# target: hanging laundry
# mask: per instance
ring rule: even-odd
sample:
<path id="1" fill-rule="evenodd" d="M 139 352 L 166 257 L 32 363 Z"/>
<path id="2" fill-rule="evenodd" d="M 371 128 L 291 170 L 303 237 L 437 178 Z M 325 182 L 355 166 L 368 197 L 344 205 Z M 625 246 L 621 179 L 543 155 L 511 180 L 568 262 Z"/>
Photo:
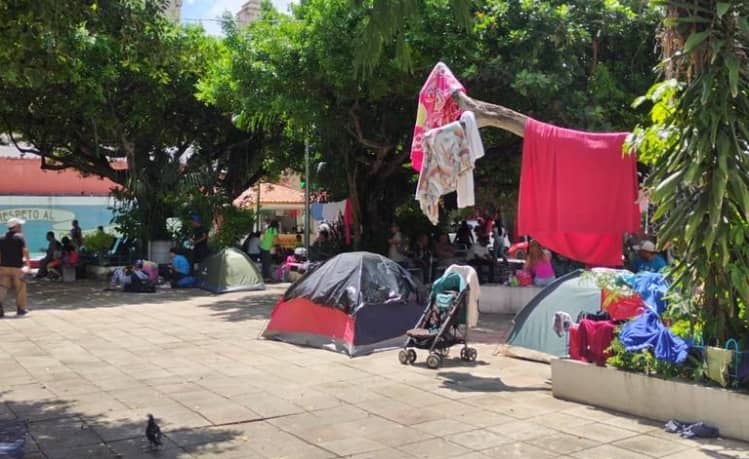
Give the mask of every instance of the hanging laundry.
<path id="1" fill-rule="evenodd" d="M 573 323 L 572 318 L 569 314 L 563 311 L 559 311 L 554 313 L 554 317 L 553 328 L 558 337 L 563 337 L 564 333 L 568 332 Z"/>
<path id="2" fill-rule="evenodd" d="M 457 190 L 459 195 L 458 200 L 473 201 L 473 196 L 461 196 L 464 192 L 473 190 L 458 189 L 458 176 L 464 173 L 472 172 L 471 156 L 465 132 L 460 122 L 454 122 L 442 127 L 431 130 L 424 135 L 425 156 L 417 187 L 416 197 L 423 212 L 435 226 L 439 221 L 439 200 L 441 196 Z"/>
<path id="3" fill-rule="evenodd" d="M 322 214 L 323 220 L 331 222 L 336 222 L 343 214 L 345 210 L 346 201 L 345 200 L 341 201 L 323 204 Z"/>
<path id="4" fill-rule="evenodd" d="M 581 352 L 582 358 L 586 361 L 594 363 L 600 366 L 604 366 L 608 357 L 607 349 L 611 346 L 614 336 L 616 325 L 610 321 L 593 321 L 585 319 L 578 324 L 578 338 L 580 342 Z"/>
<path id="5" fill-rule="evenodd" d="M 666 278 L 662 273 L 641 272 L 634 275 L 634 282 L 630 285 L 642 299 L 644 303 L 659 314 L 665 312 L 667 306 L 667 302 L 664 298 L 669 289 L 669 284 Z"/>
<path id="6" fill-rule="evenodd" d="M 623 155 L 622 149 L 627 133 L 591 133 L 565 129 L 528 119 L 525 126 L 518 209 L 518 232 L 532 236 L 548 248 L 574 260 L 594 265 L 617 266 L 622 265 L 622 237 L 625 232 L 639 233 L 640 213 L 637 205 L 638 189 L 635 154 Z"/>
<path id="7" fill-rule="evenodd" d="M 460 120 L 463 126 L 470 157 L 471 168 L 459 174 L 457 186 L 457 204 L 459 208 L 465 208 L 475 205 L 475 199 L 473 169 L 474 169 L 476 160 L 484 156 L 484 149 L 475 116 L 473 112 L 467 111 L 461 115 Z"/>
<path id="8" fill-rule="evenodd" d="M 706 376 L 713 381 L 718 383 L 723 387 L 727 387 L 730 381 L 729 375 L 730 373 L 730 369 L 734 362 L 734 351 L 722 348 L 710 347 L 705 347 L 705 357 L 707 365 Z"/>
<path id="9" fill-rule="evenodd" d="M 323 219 L 323 204 L 319 203 L 313 203 L 310 207 L 310 214 L 311 218 L 317 221 L 322 221 Z"/>
<path id="10" fill-rule="evenodd" d="M 621 330 L 619 338 L 626 351 L 635 352 L 647 349 L 653 349 L 656 359 L 681 364 L 687 359 L 689 347 L 685 340 L 672 334 L 661 322 L 659 317 L 655 311 L 646 309 L 642 315 L 624 325 Z"/>
<path id="11" fill-rule="evenodd" d="M 456 91 L 466 92 L 463 85 L 458 81 L 448 67 L 443 62 L 438 62 L 431 72 L 420 92 L 417 115 L 410 156 L 412 162 L 412 166 L 417 172 L 421 172 L 424 153 L 424 136 L 428 130 L 440 127 L 457 120 L 461 112 L 460 107 L 452 98 L 452 94 Z"/>
<path id="12" fill-rule="evenodd" d="M 569 349 L 569 355 L 571 359 L 580 361 L 584 361 L 582 354 L 582 349 L 581 336 L 579 332 L 579 324 L 572 324 L 569 329 L 569 341 L 568 345 Z"/>

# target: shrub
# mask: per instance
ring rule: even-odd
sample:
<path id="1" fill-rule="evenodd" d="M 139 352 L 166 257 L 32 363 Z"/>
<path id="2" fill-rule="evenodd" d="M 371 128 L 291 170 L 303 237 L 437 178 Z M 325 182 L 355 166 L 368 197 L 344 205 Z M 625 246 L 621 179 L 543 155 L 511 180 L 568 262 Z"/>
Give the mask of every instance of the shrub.
<path id="1" fill-rule="evenodd" d="M 96 231 L 85 236 L 83 242 L 83 246 L 88 251 L 92 253 L 104 253 L 110 250 L 115 240 L 114 236 L 103 231 Z"/>

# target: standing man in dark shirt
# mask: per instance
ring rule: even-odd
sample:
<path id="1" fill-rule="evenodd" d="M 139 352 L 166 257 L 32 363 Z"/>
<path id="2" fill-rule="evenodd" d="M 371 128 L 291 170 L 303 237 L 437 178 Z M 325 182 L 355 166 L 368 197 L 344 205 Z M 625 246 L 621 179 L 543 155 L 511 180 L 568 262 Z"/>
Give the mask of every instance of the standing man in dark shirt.
<path id="1" fill-rule="evenodd" d="M 77 248 L 81 249 L 80 248 L 83 244 L 83 239 L 82 230 L 79 224 L 78 220 L 72 220 L 72 227 L 70 231 L 70 238 Z"/>
<path id="2" fill-rule="evenodd" d="M 29 254 L 24 237 L 21 232 L 22 226 L 26 221 L 16 218 L 12 218 L 7 221 L 8 231 L 3 237 L 0 237 L 0 317 L 4 316 L 4 311 L 2 307 L 2 302 L 5 298 L 8 289 L 13 288 L 16 293 L 16 300 L 17 314 L 20 316 L 27 314 L 27 295 L 23 269 L 29 267 Z"/>
<path id="3" fill-rule="evenodd" d="M 205 259 L 208 254 L 208 232 L 202 224 L 198 216 L 194 215 L 192 218 L 193 238 L 192 236 L 193 252 L 193 263 L 200 264 Z"/>

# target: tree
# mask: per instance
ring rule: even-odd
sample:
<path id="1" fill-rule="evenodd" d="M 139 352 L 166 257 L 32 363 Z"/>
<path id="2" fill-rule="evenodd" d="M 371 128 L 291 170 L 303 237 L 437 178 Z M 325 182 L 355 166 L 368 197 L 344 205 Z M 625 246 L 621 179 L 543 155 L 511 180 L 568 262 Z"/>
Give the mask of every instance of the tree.
<path id="1" fill-rule="evenodd" d="M 553 2 L 507 2 L 494 0 L 472 10 L 476 20 L 468 32 L 452 15 L 448 0 L 424 0 L 418 19 L 410 20 L 405 31 L 412 54 L 413 73 L 400 66 L 395 42 L 389 42 L 369 73 L 357 75 L 352 71 L 358 50 L 357 38 L 367 24 L 369 10 L 353 8 L 346 0 L 312 0 L 297 7 L 293 19 L 266 9 L 263 19 L 243 31 L 229 28 L 226 45 L 232 55 L 210 74 L 218 76 L 201 85 L 205 99 L 237 115 L 239 125 L 251 128 L 267 123 L 282 123 L 293 138 L 312 138 L 321 159 L 341 171 L 333 191 L 353 196 L 356 218 L 369 231 L 364 237 L 365 248 L 380 248 L 396 207 L 410 198 L 416 178 L 407 166 L 418 91 L 432 66 L 441 59 L 447 62 L 475 96 L 501 101 L 547 121 L 583 128 L 624 128 L 641 119 L 628 108 L 631 100 L 651 83 L 650 68 L 656 63 L 652 51 L 656 14 L 642 1 L 620 2 L 574 2 L 564 9 Z M 499 175 L 505 188 L 516 188 L 518 161 L 502 161 L 509 154 L 517 158 L 519 139 L 496 132 L 485 132 L 484 141 L 494 158 L 483 158 L 477 178 L 493 194 Z M 302 162 L 290 156 L 292 166 Z"/>
<path id="2" fill-rule="evenodd" d="M 746 51 L 749 46 L 749 5 L 745 2 L 697 1 L 658 1 L 668 12 L 661 34 L 664 57 L 663 79 L 654 86 L 642 100 L 654 101 L 651 124 L 639 129 L 635 140 L 654 170 L 648 180 L 658 209 L 660 245 L 671 245 L 679 259 L 675 272 L 675 282 L 684 293 L 695 298 L 697 316 L 703 328 L 705 342 L 722 346 L 727 338 L 745 338 L 749 332 L 747 309 L 749 302 L 749 245 L 749 173 L 749 61 Z"/>
<path id="3" fill-rule="evenodd" d="M 220 189 L 229 196 L 239 194 L 258 177 L 260 151 L 266 145 L 267 134 L 238 130 L 228 118 L 196 98 L 196 85 L 207 70 L 210 62 L 222 53 L 221 44 L 195 28 L 183 28 L 171 23 L 161 15 L 163 0 L 104 0 L 95 2 L 44 2 L 30 6 L 28 2 L 11 2 L 0 8 L 0 20 L 12 30 L 0 43 L 11 45 L 0 50 L 0 65 L 9 70 L 0 76 L 0 129 L 10 135 L 23 151 L 40 156 L 42 168 L 56 170 L 70 168 L 108 178 L 123 186 L 119 196 L 136 204 L 141 238 L 166 237 L 165 220 L 170 216 L 169 195 L 187 178 L 210 194 Z M 61 14 L 55 5 L 70 6 L 72 15 Z"/>

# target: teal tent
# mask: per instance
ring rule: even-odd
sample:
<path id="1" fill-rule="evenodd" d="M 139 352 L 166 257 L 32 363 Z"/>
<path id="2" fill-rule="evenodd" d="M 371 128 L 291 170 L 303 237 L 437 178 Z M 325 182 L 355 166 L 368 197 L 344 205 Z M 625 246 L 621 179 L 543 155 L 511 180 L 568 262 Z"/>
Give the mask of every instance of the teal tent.
<path id="1" fill-rule="evenodd" d="M 228 248 L 210 256 L 201 263 L 196 274 L 199 288 L 216 293 L 222 293 L 253 290 L 264 290 L 265 288 L 262 276 L 253 262 L 246 254 L 236 248 Z"/>
<path id="2" fill-rule="evenodd" d="M 553 356 L 560 357 L 567 355 L 567 335 L 560 337 L 553 331 L 554 317 L 555 312 L 565 312 L 571 316 L 573 321 L 577 319 L 578 315 L 582 312 L 592 313 L 601 309 L 601 291 L 594 281 L 581 274 L 585 271 L 578 270 L 559 278 L 540 292 L 516 315 L 513 328 L 507 341 L 507 345 L 521 347 Z"/>

